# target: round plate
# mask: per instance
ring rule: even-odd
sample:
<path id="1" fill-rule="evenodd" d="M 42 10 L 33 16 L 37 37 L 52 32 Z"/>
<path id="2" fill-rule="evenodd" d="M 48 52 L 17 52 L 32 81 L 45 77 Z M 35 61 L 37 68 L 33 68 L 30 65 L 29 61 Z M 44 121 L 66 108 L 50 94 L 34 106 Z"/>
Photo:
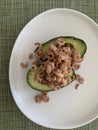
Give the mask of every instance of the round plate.
<path id="1" fill-rule="evenodd" d="M 85 15 L 79 12 L 73 10 L 60 8 L 58 9 L 52 9 L 40 14 L 30 21 L 24 28 L 19 35 L 15 43 L 12 53 L 10 61 L 9 76 L 10 80 L 10 84 L 13 97 L 16 103 L 19 108 L 24 114 L 27 117 L 31 120 L 43 126 L 52 128 L 61 129 L 74 128 L 79 127 L 88 123 L 92 121 L 98 117 L 98 80 L 96 70 L 98 66 L 98 31 L 98 27 L 96 23 L 88 17 Z M 54 91 L 49 93 L 50 99 L 49 103 L 42 103 L 38 104 L 34 102 L 34 97 L 38 92 L 29 87 L 26 80 L 26 75 L 28 70 L 30 69 L 32 61 L 28 59 L 28 54 L 34 51 L 36 47 L 34 43 L 38 41 L 42 43 L 43 43 L 53 38 L 57 37 L 59 36 L 73 36 L 81 39 L 85 41 L 87 45 L 87 51 L 85 55 L 85 58 L 82 64 L 81 68 L 77 73 L 84 77 L 85 81 L 83 85 L 80 85 L 79 89 L 75 91 L 74 84 L 75 86 L 75 81 L 71 84 L 68 86 L 57 91 Z M 24 69 L 20 66 L 21 61 L 22 62 L 29 62 L 29 64 L 28 68 Z"/>

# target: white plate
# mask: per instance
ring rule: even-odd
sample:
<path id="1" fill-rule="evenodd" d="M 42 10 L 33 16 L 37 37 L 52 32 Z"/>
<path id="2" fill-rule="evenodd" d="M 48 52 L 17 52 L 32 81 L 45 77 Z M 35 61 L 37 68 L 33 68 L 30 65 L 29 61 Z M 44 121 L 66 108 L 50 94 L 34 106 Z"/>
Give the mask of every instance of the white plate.
<path id="1" fill-rule="evenodd" d="M 28 23 L 21 32 L 18 37 L 16 41 L 11 55 L 9 73 L 10 83 L 12 94 L 17 105 L 22 112 L 31 120 L 43 126 L 60 129 L 74 128 L 79 127 L 88 123 L 92 121 L 98 117 L 98 77 L 97 79 L 98 71 L 97 73 L 98 63 L 98 28 L 97 24 L 95 22 L 85 15 L 79 12 L 72 10 L 59 8 L 61 9 L 55 9 L 49 10 L 37 16 Z M 50 102 L 49 103 L 45 103 L 37 104 L 34 102 L 34 97 L 38 92 L 29 87 L 26 81 L 26 74 L 30 67 L 31 67 L 31 63 L 32 62 L 27 59 L 29 53 L 34 51 L 35 47 L 34 44 L 37 40 L 38 41 L 42 43 L 48 40 L 59 36 L 72 36 L 80 38 L 84 40 L 87 44 L 87 51 L 85 55 L 85 59 L 79 72 L 85 79 L 85 81 L 83 85 L 80 86 L 78 90 L 75 90 L 74 86 L 75 82 L 74 82 L 68 86 L 59 90 L 60 91 L 50 92 L 49 94 L 50 98 Z M 25 61 L 29 61 L 29 67 L 26 69 L 21 68 L 20 65 L 21 62 L 27 62 Z"/>

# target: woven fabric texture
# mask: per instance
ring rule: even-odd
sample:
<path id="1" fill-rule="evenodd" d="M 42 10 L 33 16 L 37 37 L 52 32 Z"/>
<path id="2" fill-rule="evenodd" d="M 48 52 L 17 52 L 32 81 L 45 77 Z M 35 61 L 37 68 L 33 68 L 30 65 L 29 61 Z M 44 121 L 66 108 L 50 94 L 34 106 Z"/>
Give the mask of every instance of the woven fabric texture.
<path id="1" fill-rule="evenodd" d="M 32 122 L 23 115 L 17 107 L 12 97 L 12 95 L 10 89 L 8 72 L 9 70 L 9 61 L 13 45 L 19 33 L 24 26 L 26 24 L 35 16 L 40 13 L 46 10 L 53 8 L 61 8 L 59 7 L 74 9 L 80 11 L 84 13 L 90 17 L 96 22 L 98 23 L 98 0 L 0 0 L 0 130 L 53 130 L 51 129 L 40 126 L 33 122 Z M 97 119 L 91 123 L 80 128 L 73 129 L 76 130 L 98 130 L 98 119 Z"/>

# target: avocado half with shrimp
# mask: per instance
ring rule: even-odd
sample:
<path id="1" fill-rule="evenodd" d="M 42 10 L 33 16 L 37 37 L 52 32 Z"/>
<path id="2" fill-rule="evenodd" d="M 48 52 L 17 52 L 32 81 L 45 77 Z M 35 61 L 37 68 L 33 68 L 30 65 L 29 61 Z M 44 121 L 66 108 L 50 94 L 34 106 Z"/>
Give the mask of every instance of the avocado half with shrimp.
<path id="1" fill-rule="evenodd" d="M 50 87 L 47 85 L 39 83 L 35 78 L 36 74 L 35 71 L 29 70 L 27 74 L 27 82 L 30 87 L 36 90 L 44 92 L 54 91 L 55 90 L 53 86 Z M 82 40 L 78 38 L 68 36 L 64 37 L 65 36 L 59 38 L 63 38 L 63 39 L 65 42 L 65 44 L 68 43 L 79 53 L 82 58 L 86 52 L 87 48 L 86 43 Z M 58 38 L 59 37 L 55 38 L 46 42 L 42 44 L 42 48 L 43 52 L 47 52 L 46 51 L 51 45 L 56 43 L 56 41 Z M 70 84 L 71 82 L 75 80 L 75 73 L 73 69 L 71 73 L 69 73 L 70 81 L 68 81 L 66 86 Z M 60 88 L 64 87 L 65 86 L 60 86 Z M 36 48 L 35 53 L 37 50 Z"/>

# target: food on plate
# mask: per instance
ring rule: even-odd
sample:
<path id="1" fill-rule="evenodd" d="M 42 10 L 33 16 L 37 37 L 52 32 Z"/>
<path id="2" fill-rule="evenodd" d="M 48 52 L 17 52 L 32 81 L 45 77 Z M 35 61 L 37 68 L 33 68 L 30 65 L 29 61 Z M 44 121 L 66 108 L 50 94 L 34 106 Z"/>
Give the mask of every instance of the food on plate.
<path id="1" fill-rule="evenodd" d="M 75 89 L 78 89 L 79 85 L 79 84 L 83 84 L 84 80 L 85 79 L 78 74 L 75 74 L 77 70 L 79 70 L 81 66 L 81 63 L 84 59 L 84 55 L 86 52 L 87 48 L 86 43 L 82 40 L 78 38 L 67 36 L 69 37 L 61 37 L 55 38 L 43 44 L 37 42 L 34 44 L 38 46 L 35 51 L 34 54 L 30 53 L 28 57 L 31 60 L 34 56 L 35 60 L 32 62 L 32 66 L 29 70 L 27 74 L 27 82 L 29 85 L 31 87 L 36 90 L 41 92 L 41 94 L 36 95 L 35 98 L 35 102 L 37 103 L 44 102 L 48 102 L 49 100 L 48 92 L 51 91 L 57 90 L 68 85 L 73 81 L 76 79 L 77 82 L 75 86 Z M 25 68 L 26 68 L 28 64 L 25 64 L 21 63 L 21 66 Z"/>
<path id="2" fill-rule="evenodd" d="M 22 68 L 27 68 L 28 66 L 28 62 L 25 63 L 21 62 L 21 64 L 20 64 Z"/>
<path id="3" fill-rule="evenodd" d="M 28 56 L 29 59 L 33 59 L 33 53 L 30 53 Z"/>
<path id="4" fill-rule="evenodd" d="M 76 74 L 76 80 L 81 84 L 85 83 L 84 82 L 84 78 L 82 77 L 78 74 Z"/>
<path id="5" fill-rule="evenodd" d="M 27 76 L 27 81 L 30 86 L 34 89 L 39 90 L 37 91 L 47 92 L 55 90 L 63 87 L 66 86 L 72 82 L 75 78 L 76 77 L 75 72 L 77 70 L 80 68 L 80 65 L 84 58 L 84 54 L 85 54 L 87 48 L 85 43 L 83 40 L 73 37 L 60 37 L 51 40 L 43 44 L 36 42 L 38 43 L 34 43 L 39 46 L 38 47 L 35 51 L 34 54 L 36 59 L 33 63 L 32 68 L 28 71 Z"/>
<path id="6" fill-rule="evenodd" d="M 79 83 L 76 83 L 75 85 L 75 89 L 78 89 L 79 85 Z"/>
<path id="7" fill-rule="evenodd" d="M 35 96 L 35 102 L 38 103 L 42 102 L 42 101 L 46 103 L 49 101 L 49 96 L 47 94 L 49 93 L 45 92 L 42 92 L 42 93 Z"/>

